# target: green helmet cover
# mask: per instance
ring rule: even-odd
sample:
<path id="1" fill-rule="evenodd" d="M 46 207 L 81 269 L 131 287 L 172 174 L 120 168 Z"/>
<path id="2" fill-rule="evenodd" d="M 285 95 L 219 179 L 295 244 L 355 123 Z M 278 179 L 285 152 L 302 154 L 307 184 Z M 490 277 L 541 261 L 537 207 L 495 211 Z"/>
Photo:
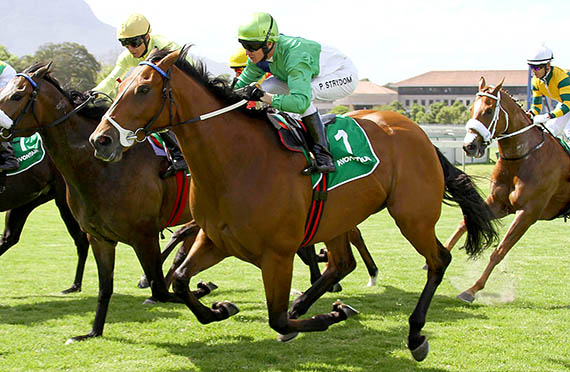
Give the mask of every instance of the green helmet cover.
<path id="1" fill-rule="evenodd" d="M 277 23 L 269 13 L 260 12 L 252 14 L 252 15 L 247 23 L 241 25 L 238 30 L 238 39 L 250 41 L 262 41 L 275 42 L 278 40 L 279 34 Z"/>

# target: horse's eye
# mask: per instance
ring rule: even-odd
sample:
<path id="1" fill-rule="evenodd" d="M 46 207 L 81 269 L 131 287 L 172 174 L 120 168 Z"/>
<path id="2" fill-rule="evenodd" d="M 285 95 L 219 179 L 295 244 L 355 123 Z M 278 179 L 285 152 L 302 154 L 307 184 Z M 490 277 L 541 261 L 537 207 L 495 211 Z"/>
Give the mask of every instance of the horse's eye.
<path id="1" fill-rule="evenodd" d="M 492 109 L 491 108 L 487 108 L 485 111 L 485 112 L 486 115 L 490 115 L 492 113 Z"/>
<path id="2" fill-rule="evenodd" d="M 145 85 L 141 85 L 137 90 L 137 94 L 145 94 L 149 92 L 150 90 L 149 86 Z"/>
<path id="3" fill-rule="evenodd" d="M 14 101 L 18 101 L 22 99 L 23 98 L 23 94 L 19 93 L 14 93 L 10 98 L 10 100 Z"/>

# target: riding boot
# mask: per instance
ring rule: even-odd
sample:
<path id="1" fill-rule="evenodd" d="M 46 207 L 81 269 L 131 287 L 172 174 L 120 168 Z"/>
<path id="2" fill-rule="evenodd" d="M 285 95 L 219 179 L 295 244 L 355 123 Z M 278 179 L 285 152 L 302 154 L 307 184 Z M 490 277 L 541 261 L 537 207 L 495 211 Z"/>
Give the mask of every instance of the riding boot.
<path id="1" fill-rule="evenodd" d="M 0 172 L 6 172 L 18 169 L 19 165 L 19 161 L 15 155 L 11 142 L 0 142 Z"/>
<path id="2" fill-rule="evenodd" d="M 313 152 L 315 156 L 316 164 L 311 173 L 328 173 L 336 171 L 336 168 L 331 154 L 329 151 L 329 144 L 325 133 L 325 129 L 318 112 L 312 114 L 304 117 L 302 119 L 314 141 Z"/>
<path id="3" fill-rule="evenodd" d="M 168 131 L 160 134 L 170 155 L 171 164 L 161 175 L 162 178 L 166 178 L 171 176 L 175 174 L 181 170 L 187 170 L 188 168 L 179 146 L 174 135 L 171 131 Z"/>

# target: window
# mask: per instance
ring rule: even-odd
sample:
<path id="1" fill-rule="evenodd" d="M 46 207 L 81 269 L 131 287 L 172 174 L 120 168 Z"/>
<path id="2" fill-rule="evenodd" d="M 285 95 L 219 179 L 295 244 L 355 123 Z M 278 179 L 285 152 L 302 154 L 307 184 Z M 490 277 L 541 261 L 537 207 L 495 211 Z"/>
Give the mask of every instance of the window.
<path id="1" fill-rule="evenodd" d="M 406 107 L 407 106 L 410 106 L 410 101 L 408 98 L 405 102 Z"/>
<path id="2" fill-rule="evenodd" d="M 422 99 L 421 101 L 421 105 L 424 106 L 425 106 L 426 102 L 425 99 Z"/>

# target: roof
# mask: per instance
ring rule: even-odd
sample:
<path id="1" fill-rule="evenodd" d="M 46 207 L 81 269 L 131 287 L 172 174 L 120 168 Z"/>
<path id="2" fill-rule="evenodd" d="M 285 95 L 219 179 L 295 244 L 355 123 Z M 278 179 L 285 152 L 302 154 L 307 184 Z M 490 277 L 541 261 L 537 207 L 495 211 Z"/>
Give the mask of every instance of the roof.
<path id="1" fill-rule="evenodd" d="M 355 90 L 352 94 L 356 95 L 357 94 L 389 94 L 396 95 L 399 93 L 392 89 L 382 86 L 378 85 L 367 80 L 360 80 Z"/>
<path id="2" fill-rule="evenodd" d="M 504 86 L 527 86 L 528 82 L 528 70 L 467 70 L 465 71 L 432 71 L 389 85 L 393 87 L 406 87 L 429 86 L 477 86 L 481 77 L 484 77 L 487 83 L 493 85 L 498 84 L 503 78 L 505 79 Z"/>

